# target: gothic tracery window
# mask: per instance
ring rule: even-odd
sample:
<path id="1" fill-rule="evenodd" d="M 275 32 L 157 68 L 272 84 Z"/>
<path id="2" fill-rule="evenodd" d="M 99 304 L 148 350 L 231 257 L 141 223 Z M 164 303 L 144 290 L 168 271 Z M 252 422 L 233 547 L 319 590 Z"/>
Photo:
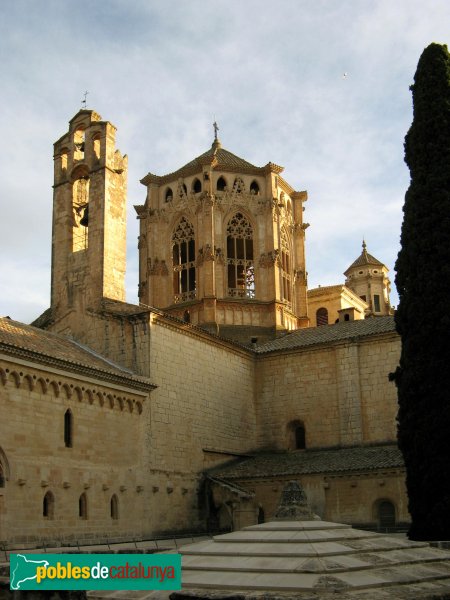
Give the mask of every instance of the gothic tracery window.
<path id="1" fill-rule="evenodd" d="M 292 281 L 291 270 L 290 249 L 290 245 L 288 235 L 284 227 L 281 231 L 281 281 L 281 290 L 282 300 L 286 301 L 289 308 L 292 308 Z"/>
<path id="2" fill-rule="evenodd" d="M 248 220 L 242 213 L 238 212 L 230 220 L 227 227 L 227 259 L 228 281 L 228 295 L 232 297 L 247 298 L 255 298 L 254 260 L 253 253 L 253 229 L 251 224 Z"/>
<path id="3" fill-rule="evenodd" d="M 196 299 L 196 279 L 195 256 L 195 234 L 193 226 L 184 216 L 180 221 L 172 236 L 173 276 L 174 299 L 175 303 Z"/>

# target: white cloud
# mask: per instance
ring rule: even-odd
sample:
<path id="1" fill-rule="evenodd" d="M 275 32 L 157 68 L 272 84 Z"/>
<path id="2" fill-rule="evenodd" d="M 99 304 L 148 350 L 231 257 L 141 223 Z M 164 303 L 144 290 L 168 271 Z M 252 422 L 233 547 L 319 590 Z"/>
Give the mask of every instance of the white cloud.
<path id="1" fill-rule="evenodd" d="M 342 271 L 359 255 L 362 236 L 366 236 L 369 251 L 393 269 L 399 242 L 401 207 L 410 176 L 403 162 L 403 139 L 412 118 L 410 86 L 421 51 L 432 41 L 445 43 L 450 19 L 449 1 L 379 0 L 368 3 L 355 0 L 340 1 L 280 0 L 276 6 L 260 0 L 175 0 L 165 3 L 154 0 L 111 0 L 107 3 L 9 0 L 2 5 L 4 17 L 0 26 L 0 58 L 2 62 L 2 158 L 0 240 L 3 267 L 0 311 L 25 322 L 37 316 L 48 300 L 51 227 L 52 144 L 67 130 L 67 122 L 80 107 L 83 92 L 89 89 L 88 104 L 118 127 L 117 146 L 129 156 L 129 206 L 144 203 L 145 191 L 138 181 L 149 171 L 160 174 L 172 171 L 207 149 L 212 141 L 212 120 L 219 121 L 221 142 L 229 150 L 260 166 L 272 161 L 285 166 L 285 177 L 296 189 L 309 189 L 305 216 L 312 226 L 307 232 L 307 263 L 311 285 L 343 281 Z M 137 222 L 129 209 L 127 300 L 136 301 L 137 275 Z"/>

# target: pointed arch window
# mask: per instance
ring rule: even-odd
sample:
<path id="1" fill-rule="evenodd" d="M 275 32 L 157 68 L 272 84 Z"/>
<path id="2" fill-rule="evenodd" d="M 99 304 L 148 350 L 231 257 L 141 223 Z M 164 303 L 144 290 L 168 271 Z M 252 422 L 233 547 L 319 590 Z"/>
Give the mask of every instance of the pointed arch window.
<path id="1" fill-rule="evenodd" d="M 196 278 L 195 255 L 195 233 L 192 225 L 184 216 L 180 221 L 172 236 L 173 276 L 174 302 L 177 303 L 195 299 L 196 297 Z"/>
<path id="2" fill-rule="evenodd" d="M 292 277 L 290 251 L 290 240 L 284 227 L 281 231 L 281 294 L 282 298 L 287 304 L 288 308 L 292 309 Z"/>
<path id="3" fill-rule="evenodd" d="M 202 186 L 201 182 L 197 177 L 193 182 L 192 189 L 194 193 L 198 193 L 202 191 Z"/>
<path id="4" fill-rule="evenodd" d="M 242 213 L 238 212 L 229 220 L 227 228 L 227 262 L 228 284 L 228 296 L 242 298 L 255 298 L 254 256 L 253 247 L 253 229 L 251 224 L 248 220 Z"/>
<path id="5" fill-rule="evenodd" d="M 217 182 L 217 191 L 225 191 L 227 184 L 225 178 L 222 176 L 220 176 Z"/>
<path id="6" fill-rule="evenodd" d="M 258 184 L 254 179 L 250 185 L 250 193 L 253 194 L 258 195 L 260 191 L 260 189 Z"/>
<path id="7" fill-rule="evenodd" d="M 43 516 L 44 518 L 53 519 L 54 517 L 54 497 L 52 493 L 53 492 L 47 491 L 43 499 Z"/>
<path id="8" fill-rule="evenodd" d="M 171 188 L 169 187 L 168 187 L 165 193 L 165 202 L 168 202 L 173 200 L 173 192 Z"/>
<path id="9" fill-rule="evenodd" d="M 120 519 L 119 518 L 119 512 L 118 499 L 116 494 L 115 494 L 111 497 L 110 504 L 110 513 L 111 519 L 116 520 Z"/>
<path id="10" fill-rule="evenodd" d="M 71 448 L 73 444 L 73 417 L 72 413 L 69 408 L 64 415 L 64 439 L 65 447 Z"/>

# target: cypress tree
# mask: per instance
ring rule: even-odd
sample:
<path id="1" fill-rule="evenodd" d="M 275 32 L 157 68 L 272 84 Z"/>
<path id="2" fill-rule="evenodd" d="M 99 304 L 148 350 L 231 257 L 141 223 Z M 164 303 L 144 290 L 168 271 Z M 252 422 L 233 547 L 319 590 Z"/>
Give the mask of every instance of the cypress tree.
<path id="1" fill-rule="evenodd" d="M 450 57 L 447 46 L 433 43 L 424 50 L 420 58 L 412 87 L 414 115 L 412 124 L 405 138 L 405 160 L 410 170 L 411 180 L 405 198 L 400 250 L 396 264 L 396 283 L 399 295 L 399 304 L 395 319 L 402 342 L 400 364 L 394 376 L 398 392 L 398 441 L 406 464 L 406 481 L 412 524 L 409 533 L 410 538 L 420 540 L 450 540 Z"/>

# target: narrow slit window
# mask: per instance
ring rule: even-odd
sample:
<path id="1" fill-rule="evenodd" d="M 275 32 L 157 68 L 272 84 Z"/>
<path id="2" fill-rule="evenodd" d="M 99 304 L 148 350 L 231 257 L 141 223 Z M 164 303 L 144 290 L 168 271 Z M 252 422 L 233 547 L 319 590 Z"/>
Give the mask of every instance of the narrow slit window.
<path id="1" fill-rule="evenodd" d="M 64 439 L 65 447 L 71 448 L 73 445 L 73 417 L 72 413 L 69 408 L 64 415 Z"/>

